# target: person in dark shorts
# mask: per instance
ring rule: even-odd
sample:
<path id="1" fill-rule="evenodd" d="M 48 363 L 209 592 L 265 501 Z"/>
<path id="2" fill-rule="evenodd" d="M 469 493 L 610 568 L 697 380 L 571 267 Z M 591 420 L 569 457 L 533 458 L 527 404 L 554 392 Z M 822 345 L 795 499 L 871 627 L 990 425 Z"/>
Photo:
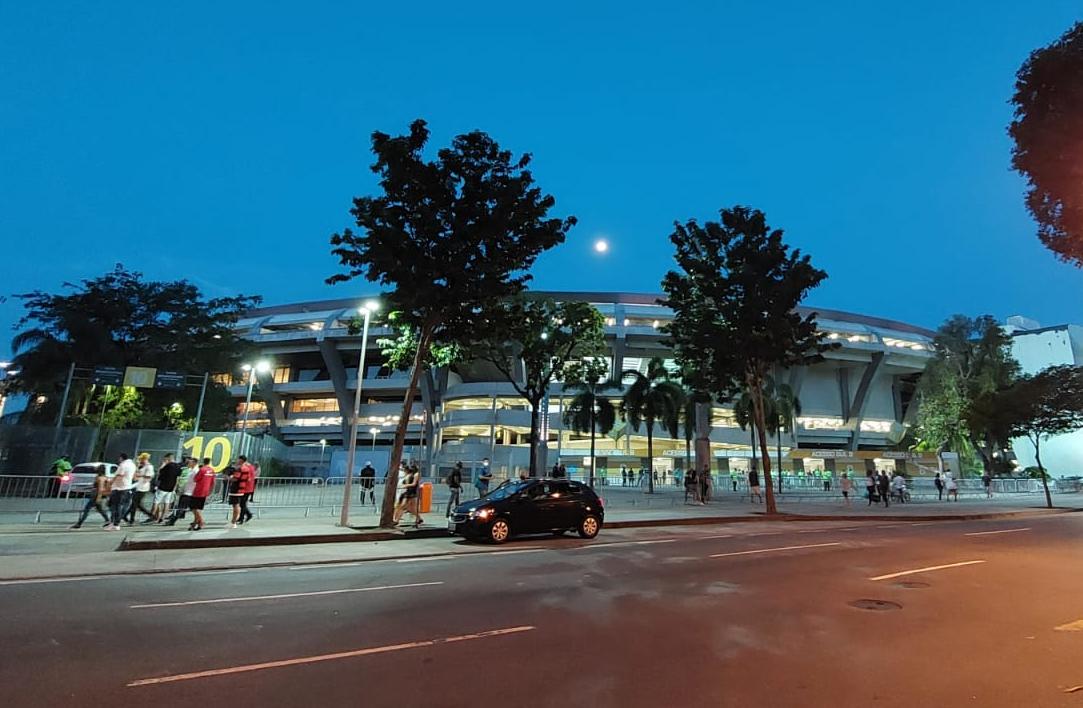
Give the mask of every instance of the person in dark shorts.
<path id="1" fill-rule="evenodd" d="M 376 471 L 372 465 L 371 461 L 367 461 L 365 466 L 360 472 L 360 503 L 363 505 L 367 496 L 375 507 L 375 496 L 374 492 Z"/>
<path id="2" fill-rule="evenodd" d="M 216 473 L 210 463 L 210 457 L 205 457 L 195 476 L 195 482 L 189 505 L 193 513 L 194 519 L 188 530 L 199 530 L 204 528 L 203 510 L 207 499 L 213 491 Z"/>
<path id="3" fill-rule="evenodd" d="M 763 503 L 764 499 L 762 494 L 758 472 L 755 467 L 751 467 L 748 476 L 750 496 L 750 503 L 754 497 L 757 498 L 760 503 Z"/>
<path id="4" fill-rule="evenodd" d="M 163 456 L 157 476 L 157 488 L 154 493 L 154 503 L 152 509 L 152 518 L 143 523 L 163 523 L 176 497 L 176 487 L 182 469 L 180 465 L 174 461 L 172 452 Z"/>

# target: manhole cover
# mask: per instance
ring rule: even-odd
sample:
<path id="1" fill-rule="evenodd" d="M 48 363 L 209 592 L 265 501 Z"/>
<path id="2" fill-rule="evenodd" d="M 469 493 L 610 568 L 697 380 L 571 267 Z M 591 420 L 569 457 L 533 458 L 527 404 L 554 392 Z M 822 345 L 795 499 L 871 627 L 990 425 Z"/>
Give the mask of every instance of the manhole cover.
<path id="1" fill-rule="evenodd" d="M 861 599 L 848 603 L 853 607 L 860 609 L 880 611 L 902 609 L 902 605 L 891 601 L 871 599 Z"/>
<path id="2" fill-rule="evenodd" d="M 895 584 L 899 587 L 910 589 L 914 589 L 925 588 L 929 587 L 929 583 L 918 581 L 903 581 Z"/>

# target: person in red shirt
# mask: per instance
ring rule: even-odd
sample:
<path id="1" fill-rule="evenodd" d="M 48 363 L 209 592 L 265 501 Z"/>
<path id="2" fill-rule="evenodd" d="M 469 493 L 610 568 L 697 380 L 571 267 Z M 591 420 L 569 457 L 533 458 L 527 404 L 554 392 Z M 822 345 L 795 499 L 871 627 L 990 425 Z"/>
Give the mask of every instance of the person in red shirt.
<path id="1" fill-rule="evenodd" d="M 203 459 L 202 464 L 196 473 L 194 486 L 189 504 L 194 516 L 194 520 L 188 530 L 199 530 L 205 527 L 202 513 L 207 499 L 212 493 L 216 476 L 209 457 Z"/>
<path id="2" fill-rule="evenodd" d="M 234 465 L 233 472 L 229 481 L 229 498 L 232 509 L 231 528 L 237 528 L 238 524 L 242 524 L 252 519 L 253 515 L 247 508 L 247 502 L 255 487 L 255 474 L 254 467 L 248 462 L 246 456 L 240 455 Z"/>

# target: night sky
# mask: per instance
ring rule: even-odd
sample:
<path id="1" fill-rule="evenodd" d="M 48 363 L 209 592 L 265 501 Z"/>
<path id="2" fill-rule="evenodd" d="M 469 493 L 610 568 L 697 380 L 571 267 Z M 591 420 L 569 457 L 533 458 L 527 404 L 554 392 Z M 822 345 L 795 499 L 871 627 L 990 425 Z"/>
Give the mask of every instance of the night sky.
<path id="1" fill-rule="evenodd" d="M 721 207 L 741 203 L 761 209 L 830 275 L 808 303 L 935 326 L 950 313 L 1028 314 L 1046 325 L 1082 321 L 1083 271 L 1059 262 L 1039 244 L 1022 202 L 1023 181 L 1010 170 L 1010 99 L 1015 72 L 1031 49 L 1050 43 L 1082 15 L 1078 0 L 934 2 L 782 2 L 648 3 L 547 2 L 543 3 L 9 2 L 0 5 L 0 232 L 4 246 L 2 294 L 57 288 L 61 282 L 100 274 L 119 261 L 154 278 L 190 278 L 211 294 L 257 293 L 269 304 L 368 293 L 368 284 L 324 285 L 337 266 L 329 254 L 328 235 L 349 223 L 350 198 L 373 190 L 368 143 L 370 131 L 403 132 L 417 116 L 429 120 L 435 146 L 468 129 L 483 128 L 509 149 L 532 152 L 538 183 L 557 198 L 556 214 L 580 218 L 567 243 L 542 257 L 535 268 L 536 288 L 654 292 L 672 257 L 668 236 L 674 219 L 713 218 Z M 0 305 L 0 329 L 8 332 L 22 309 L 11 299 Z M 610 239 L 612 250 L 601 258 L 590 247 L 598 236 Z M 0 356 L 7 354 L 9 337 L 0 333 Z"/>

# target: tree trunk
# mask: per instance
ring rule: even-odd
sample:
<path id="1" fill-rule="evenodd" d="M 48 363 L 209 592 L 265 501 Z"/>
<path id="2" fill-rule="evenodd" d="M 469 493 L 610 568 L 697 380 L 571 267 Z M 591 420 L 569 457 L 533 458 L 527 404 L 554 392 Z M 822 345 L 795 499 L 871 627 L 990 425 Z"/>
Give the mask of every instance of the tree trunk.
<path id="1" fill-rule="evenodd" d="M 969 439 L 972 446 L 979 456 L 981 461 L 984 472 L 992 475 L 994 471 L 992 467 L 992 462 L 984 447 L 975 437 L 971 436 Z"/>
<path id="2" fill-rule="evenodd" d="M 747 382 L 750 390 L 753 406 L 753 416 L 761 454 L 763 479 L 765 491 L 765 513 L 770 514 L 778 513 L 771 478 L 770 457 L 765 428 L 765 420 L 761 382 L 757 377 L 750 375 Z"/>
<path id="3" fill-rule="evenodd" d="M 592 394 L 590 402 L 590 415 L 589 415 L 591 435 L 590 452 L 590 467 L 588 481 L 588 486 L 594 488 L 594 477 L 596 460 L 595 459 L 595 410 L 596 400 Z"/>
<path id="4" fill-rule="evenodd" d="M 1032 439 L 1035 449 L 1035 458 L 1041 477 L 1047 504 L 1047 508 L 1052 508 L 1053 506 L 1046 473 L 1040 459 L 1040 438 L 1036 436 Z"/>
<path id="5" fill-rule="evenodd" d="M 778 485 L 778 493 L 781 495 L 783 491 L 782 460 L 781 455 L 781 434 L 782 430 L 780 425 L 776 433 L 777 463 Z"/>
<path id="6" fill-rule="evenodd" d="M 529 476 L 532 477 L 540 476 L 537 469 L 539 427 L 540 411 L 540 401 L 529 401 L 531 406 L 530 440 L 529 463 Z"/>
<path id="7" fill-rule="evenodd" d="M 648 463 L 647 467 L 648 479 L 648 494 L 654 494 L 653 469 L 653 420 L 646 420 L 648 448 Z"/>
<path id="8" fill-rule="evenodd" d="M 422 327 L 413 363 L 410 380 L 404 397 L 403 408 L 397 427 L 386 477 L 380 520 L 380 527 L 385 528 L 393 528 L 395 524 L 393 519 L 398 477 L 398 469 L 401 462 L 407 429 L 414 399 L 417 391 L 420 374 L 428 355 L 432 336 L 432 326 L 427 324 Z M 348 470 L 346 474 L 352 474 L 352 470 Z"/>

